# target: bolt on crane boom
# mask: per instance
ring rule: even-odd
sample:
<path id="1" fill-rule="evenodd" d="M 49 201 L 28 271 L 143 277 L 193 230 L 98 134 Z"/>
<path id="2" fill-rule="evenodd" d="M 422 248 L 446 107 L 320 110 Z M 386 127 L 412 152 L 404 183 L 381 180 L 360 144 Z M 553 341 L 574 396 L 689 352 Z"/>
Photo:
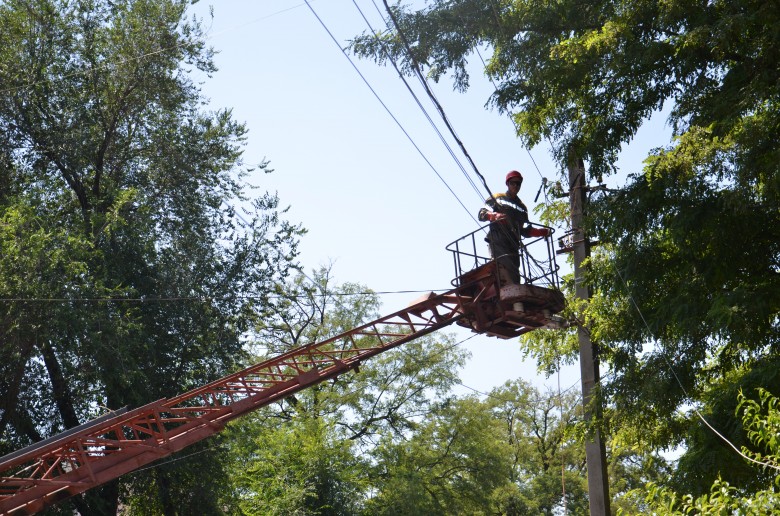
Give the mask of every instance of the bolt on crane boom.
<path id="1" fill-rule="evenodd" d="M 563 296 L 557 289 L 557 271 L 551 244 L 547 241 L 547 260 L 539 263 L 524 249 L 523 276 L 527 284 L 501 286 L 496 262 L 477 254 L 475 231 L 448 246 L 454 257 L 456 269 L 455 288 L 441 294 L 431 293 L 411 303 L 408 307 L 321 342 L 305 345 L 172 398 L 164 398 L 135 409 L 117 411 L 0 458 L 0 515 L 19 515 L 31 514 L 179 451 L 222 430 L 229 421 L 318 383 L 357 369 L 363 360 L 455 323 L 473 331 L 507 339 L 537 328 L 555 326 L 556 314 L 564 308 Z M 540 279 L 556 282 L 543 287 L 531 283 Z M 542 271 L 541 276 L 534 276 L 533 270 Z"/>

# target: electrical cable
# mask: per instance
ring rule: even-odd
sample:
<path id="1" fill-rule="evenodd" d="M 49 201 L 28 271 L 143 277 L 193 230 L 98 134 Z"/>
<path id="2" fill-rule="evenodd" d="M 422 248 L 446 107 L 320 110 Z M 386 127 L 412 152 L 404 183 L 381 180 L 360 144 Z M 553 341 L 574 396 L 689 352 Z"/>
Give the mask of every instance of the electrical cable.
<path id="1" fill-rule="evenodd" d="M 409 44 L 405 36 L 401 30 L 396 18 L 389 6 L 387 0 L 383 0 L 383 3 L 407 52 L 413 69 L 420 80 L 424 88 L 439 111 L 446 126 L 449 130 L 455 140 L 459 145 L 478 176 L 481 180 L 483 185 L 488 193 L 488 197 L 493 197 L 493 194 L 488 185 L 484 177 L 480 172 L 462 142 L 453 129 L 441 105 L 438 101 L 425 80 L 419 67 L 414 57 Z"/>
<path id="2" fill-rule="evenodd" d="M 748 456 L 739 449 L 726 437 L 711 425 L 696 407 L 692 405 L 692 410 L 705 425 L 708 428 L 718 437 L 739 455 L 750 462 L 754 463 L 763 467 L 774 469 L 780 472 L 780 466 L 765 462 L 762 462 Z M 619 270 L 615 268 L 616 273 L 625 287 L 628 296 L 631 303 L 637 311 L 649 334 L 654 335 L 641 310 L 632 295 L 625 280 Z M 686 398 L 691 398 L 681 381 L 665 353 L 661 352 L 660 354 L 682 391 Z"/>
<path id="3" fill-rule="evenodd" d="M 160 462 L 157 462 L 149 466 L 134 470 L 129 473 L 134 474 L 163 466 L 183 460 L 187 459 L 200 454 L 214 450 L 217 450 L 221 448 L 219 444 L 205 449 L 196 451 L 179 457 L 172 458 L 168 460 Z"/>
<path id="4" fill-rule="evenodd" d="M 385 3 L 386 10 L 391 19 L 396 30 L 403 39 L 407 55 L 414 66 L 415 75 L 436 107 L 450 132 L 476 171 L 488 193 L 488 199 L 495 199 L 484 178 L 480 173 L 463 144 L 454 131 L 442 106 L 436 98 L 415 62 L 408 45 L 386 2 Z M 472 187 L 479 197 L 479 189 L 474 183 L 470 176 L 453 152 L 451 148 L 409 85 L 401 71 L 384 44 L 376 36 L 376 40 L 380 45 L 386 57 L 408 89 L 428 120 Z M 510 227 L 503 225 L 494 225 L 496 229 L 505 235 L 507 239 L 514 239 Z M 376 32 L 366 18 L 362 11 L 354 0 L 353 2 L 371 31 L 375 35 Z M 383 16 L 376 3 L 372 0 L 378 15 Z M 387 22 L 386 26 L 390 28 Z"/>
<path id="5" fill-rule="evenodd" d="M 395 16 L 387 3 L 387 0 L 383 0 L 384 6 L 403 45 L 415 75 L 433 103 L 437 108 L 446 126 L 477 174 L 488 193 L 488 199 L 493 199 L 495 198 L 486 181 L 466 149 L 463 143 L 454 130 L 442 106 L 429 86 L 411 50 L 411 47 Z M 507 238 L 512 239 L 510 228 L 505 225 L 491 225 L 506 234 Z M 388 58 L 393 64 L 396 70 L 400 72 L 392 59 L 390 59 L 388 53 Z"/>
<path id="6" fill-rule="evenodd" d="M 481 200 L 481 196 L 479 189 L 470 176 L 439 129 L 436 125 L 426 109 L 422 104 L 414 91 L 411 87 L 384 44 L 376 35 L 377 33 L 355 0 L 352 1 L 371 32 L 375 35 L 375 39 L 382 49 L 387 59 L 391 64 L 422 112 L 457 165 L 460 169 L 464 176 L 480 198 Z M 373 4 L 379 13 L 379 10 L 375 3 Z"/>
<path id="7" fill-rule="evenodd" d="M 494 197 L 484 178 L 477 168 L 466 149 L 464 145 L 453 129 L 443 108 L 429 86 L 414 58 L 411 52 L 409 43 L 400 29 L 399 25 L 388 5 L 384 2 L 386 10 L 392 21 L 396 31 L 401 38 L 410 61 L 412 64 L 415 75 L 437 108 L 446 125 L 468 159 L 488 192 L 489 199 Z M 405 84 L 429 119 L 427 112 L 420 104 L 415 95 L 404 78 L 395 61 L 391 58 L 390 54 L 380 40 L 376 38 L 387 58 L 391 63 Z M 542 175 L 536 162 L 528 149 L 526 149 L 538 173 L 543 180 L 539 192 L 546 185 L 547 181 Z M 453 157 L 461 168 L 462 171 L 474 189 L 478 190 L 468 174 L 454 155 Z M 507 226 L 494 226 L 509 238 L 512 238 L 510 230 Z M 377 34 L 368 22 L 359 7 L 357 7 L 372 32 L 372 33 Z M 373 0 L 371 0 L 380 16 L 383 16 Z M 443 138 L 436 127 L 431 120 L 431 123 L 441 138 Z M 538 200 L 539 193 L 538 192 L 534 202 Z M 496 87 L 495 83 L 491 79 L 491 83 Z M 483 66 L 487 66 L 483 59 Z M 517 127 L 515 123 L 515 132 L 517 132 Z M 449 145 L 445 143 L 449 150 Z M 545 198 L 547 197 L 545 190 Z"/>
<path id="8" fill-rule="evenodd" d="M 476 221 L 471 212 L 463 203 L 446 181 L 436 169 L 392 112 L 382 100 L 349 56 L 340 45 L 337 40 L 327 26 L 312 7 L 309 2 L 309 0 L 305 0 L 306 4 L 321 25 L 363 81 L 383 107 L 399 127 L 409 140 L 417 151 L 458 202 L 465 211 Z"/>
<path id="9" fill-rule="evenodd" d="M 192 296 L 148 297 L 143 296 L 134 298 L 127 297 L 65 298 L 0 298 L 0 303 L 14 303 L 37 302 L 43 303 L 100 302 L 114 303 L 119 302 L 145 303 L 150 302 L 171 302 L 194 301 L 201 302 L 224 301 L 236 299 L 243 300 L 272 299 L 279 299 L 298 298 L 307 296 L 281 296 L 277 295 L 263 296 L 255 296 L 243 295 L 234 297 Z M 335 293 L 329 295 L 338 296 L 385 295 L 424 293 L 432 292 L 441 294 L 449 289 L 427 289 L 425 290 L 373 291 L 369 290 L 365 291 L 348 293 Z"/>

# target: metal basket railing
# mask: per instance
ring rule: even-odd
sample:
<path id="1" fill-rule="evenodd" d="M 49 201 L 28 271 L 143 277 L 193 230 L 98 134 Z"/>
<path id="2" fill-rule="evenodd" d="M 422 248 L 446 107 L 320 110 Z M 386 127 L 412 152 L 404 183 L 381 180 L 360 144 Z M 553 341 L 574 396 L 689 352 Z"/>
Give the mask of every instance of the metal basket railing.
<path id="1" fill-rule="evenodd" d="M 554 230 L 548 226 L 531 223 L 532 227 L 550 229 L 550 235 L 546 237 L 534 237 L 522 239 L 519 250 L 520 256 L 520 273 L 521 281 L 526 284 L 532 284 L 548 288 L 560 289 L 557 263 L 552 234 Z M 453 286 L 460 286 L 462 277 L 467 273 L 492 261 L 486 237 L 490 225 L 486 225 L 470 233 L 447 245 L 446 249 L 452 252 L 455 270 L 455 277 L 452 281 Z"/>

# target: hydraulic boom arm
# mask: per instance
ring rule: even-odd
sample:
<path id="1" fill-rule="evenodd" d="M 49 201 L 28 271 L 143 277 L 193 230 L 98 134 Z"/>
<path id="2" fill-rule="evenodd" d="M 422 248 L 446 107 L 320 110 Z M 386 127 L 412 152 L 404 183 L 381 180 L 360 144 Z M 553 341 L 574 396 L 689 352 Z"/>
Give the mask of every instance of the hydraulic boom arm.
<path id="1" fill-rule="evenodd" d="M 306 345 L 175 397 L 156 401 L 145 406 L 110 417 L 103 417 L 37 444 L 0 458 L 0 514 L 32 514 L 63 499 L 76 495 L 180 450 L 221 430 L 233 419 L 320 382 L 356 368 L 365 359 L 451 324 L 464 317 L 459 308 L 458 288 L 441 295 L 430 295 L 404 309 L 322 342 Z"/>
<path id="2" fill-rule="evenodd" d="M 456 262 L 457 287 L 441 295 L 429 294 L 404 309 L 324 341 L 303 346 L 175 397 L 161 399 L 139 408 L 107 415 L 0 458 L 0 515 L 22 515 L 34 513 L 61 500 L 79 494 L 180 450 L 223 429 L 228 422 L 242 415 L 318 383 L 357 368 L 362 361 L 392 348 L 455 323 L 477 332 L 504 339 L 515 338 L 533 329 L 557 325 L 556 314 L 564 308 L 564 298 L 558 289 L 532 285 L 533 281 L 555 276 L 556 268 L 535 277 L 526 276 L 527 284 L 502 286 L 496 262 L 481 257 L 462 242 L 475 246 L 476 238 L 471 234 L 451 245 Z M 467 262 L 474 262 L 471 270 L 463 266 Z"/>

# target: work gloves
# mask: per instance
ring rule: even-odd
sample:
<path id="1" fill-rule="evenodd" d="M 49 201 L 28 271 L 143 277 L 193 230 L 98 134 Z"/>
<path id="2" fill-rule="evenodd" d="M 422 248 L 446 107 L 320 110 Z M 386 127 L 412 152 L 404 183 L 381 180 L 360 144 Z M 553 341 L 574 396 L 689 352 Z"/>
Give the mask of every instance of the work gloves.
<path id="1" fill-rule="evenodd" d="M 547 228 L 530 228 L 528 231 L 528 236 L 531 237 L 546 237 L 550 235 L 551 231 Z"/>
<path id="2" fill-rule="evenodd" d="M 551 234 L 551 230 L 547 228 L 534 228 L 532 227 L 527 229 L 527 234 L 524 236 L 531 237 L 546 237 Z M 502 221 L 507 219 L 507 215 L 503 213 L 497 212 L 487 212 L 485 216 L 487 220 L 491 222 L 495 222 Z"/>
<path id="3" fill-rule="evenodd" d="M 506 219 L 506 215 L 502 213 L 496 212 L 488 212 L 487 215 L 487 220 L 491 222 L 494 222 Z"/>

